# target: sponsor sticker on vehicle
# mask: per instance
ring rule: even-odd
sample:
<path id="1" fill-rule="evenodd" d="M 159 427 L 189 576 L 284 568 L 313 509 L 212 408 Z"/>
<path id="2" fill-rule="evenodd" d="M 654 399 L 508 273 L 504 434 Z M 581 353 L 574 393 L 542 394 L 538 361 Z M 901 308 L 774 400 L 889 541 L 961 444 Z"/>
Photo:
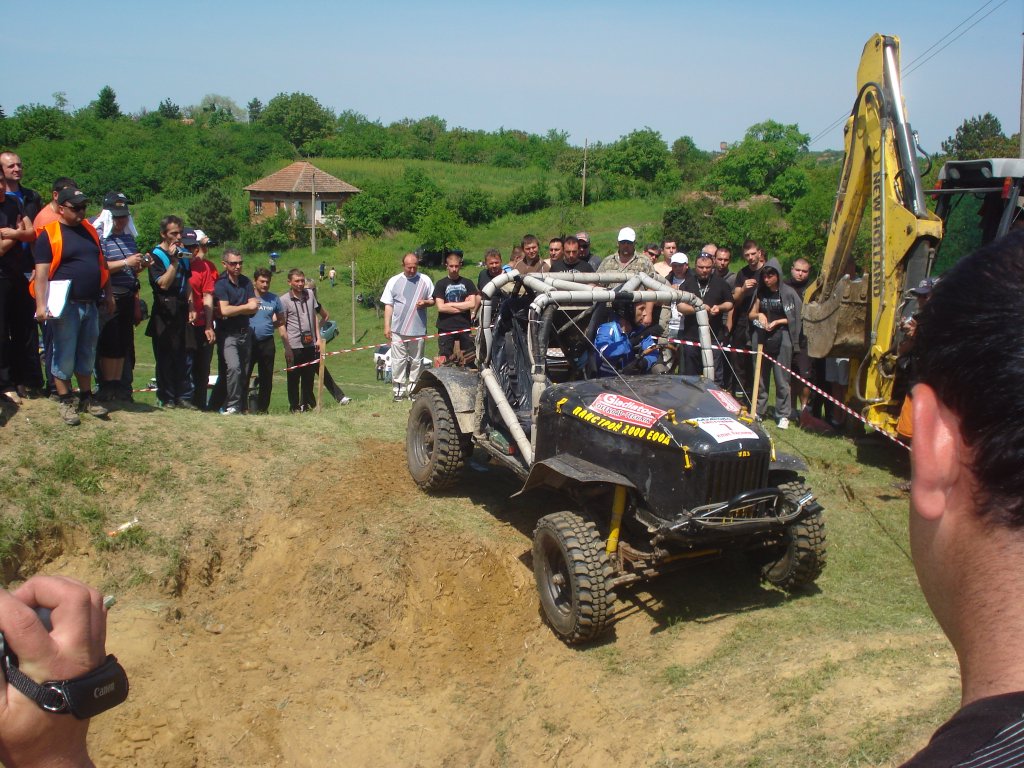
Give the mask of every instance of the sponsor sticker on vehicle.
<path id="1" fill-rule="evenodd" d="M 750 438 L 755 440 L 758 436 L 748 427 L 729 417 L 708 417 L 695 419 L 697 426 L 719 443 Z"/>
<path id="2" fill-rule="evenodd" d="M 651 427 L 667 412 L 644 403 L 612 393 L 602 393 L 588 406 L 591 411 L 602 414 L 608 418 L 643 427 Z"/>
<path id="3" fill-rule="evenodd" d="M 709 389 L 708 392 L 728 411 L 732 413 L 739 413 L 741 409 L 740 403 L 729 393 L 723 390 Z"/>

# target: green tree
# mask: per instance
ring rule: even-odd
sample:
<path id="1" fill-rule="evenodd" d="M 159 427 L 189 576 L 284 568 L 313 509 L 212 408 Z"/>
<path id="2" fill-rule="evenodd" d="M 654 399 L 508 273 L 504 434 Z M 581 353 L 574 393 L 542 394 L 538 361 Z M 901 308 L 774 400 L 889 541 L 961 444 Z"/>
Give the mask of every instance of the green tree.
<path id="1" fill-rule="evenodd" d="M 254 123 L 260 120 L 264 108 L 262 103 L 259 98 L 254 97 L 247 104 L 248 119 L 250 123 Z"/>
<path id="2" fill-rule="evenodd" d="M 105 85 L 99 92 L 94 108 L 96 116 L 100 119 L 114 119 L 121 116 L 121 112 L 118 104 L 116 100 L 116 95 L 113 89 L 109 85 Z"/>
<path id="3" fill-rule="evenodd" d="M 353 233 L 377 237 L 383 234 L 386 211 L 383 201 L 378 197 L 364 191 L 345 202 L 340 212 L 344 227 Z"/>
<path id="4" fill-rule="evenodd" d="M 672 144 L 671 154 L 678 168 L 683 181 L 691 182 L 702 178 L 708 171 L 710 164 L 710 153 L 700 150 L 690 136 L 682 136 Z"/>
<path id="5" fill-rule="evenodd" d="M 660 133 L 649 128 L 644 128 L 633 132 L 621 138 L 606 148 L 600 165 L 602 169 L 620 176 L 654 182 L 658 175 L 669 168 L 671 163 L 671 154 Z"/>
<path id="6" fill-rule="evenodd" d="M 279 94 L 270 100 L 263 111 L 260 120 L 265 125 L 279 132 L 301 151 L 304 145 L 316 139 L 325 138 L 332 133 L 335 121 L 333 113 L 308 94 L 295 92 L 288 94 Z"/>
<path id="7" fill-rule="evenodd" d="M 463 221 L 456 212 L 449 208 L 443 200 L 435 200 L 416 220 L 414 229 L 418 239 L 426 251 L 440 252 L 459 247 L 466 236 L 467 229 Z"/>
<path id="8" fill-rule="evenodd" d="M 208 237 L 220 243 L 234 240 L 238 235 L 238 226 L 232 215 L 232 209 L 231 202 L 227 195 L 217 186 L 212 186 L 187 209 L 186 214 L 188 223 L 203 230 Z"/>
<path id="9" fill-rule="evenodd" d="M 1017 149 L 1012 140 L 1006 137 L 1003 133 L 1000 121 L 990 113 L 966 119 L 956 130 L 953 136 L 942 142 L 942 149 L 945 154 L 959 160 L 993 157 L 1016 157 Z"/>
<path id="10" fill-rule="evenodd" d="M 170 98 L 167 98 L 160 102 L 157 111 L 160 116 L 166 119 L 177 120 L 181 118 L 181 110 L 179 106 L 170 100 Z"/>
<path id="11" fill-rule="evenodd" d="M 228 122 L 241 121 L 246 117 L 246 113 L 235 101 L 228 97 L 216 94 L 207 94 L 201 100 L 197 110 L 207 114 L 218 114 L 230 116 L 228 120 L 221 119 L 219 122 Z"/>
<path id="12" fill-rule="evenodd" d="M 809 137 L 799 131 L 797 125 L 785 125 L 771 120 L 751 126 L 740 143 L 732 146 L 721 159 L 716 162 L 706 181 L 707 188 L 720 190 L 726 198 L 768 193 L 773 183 L 807 151 Z"/>

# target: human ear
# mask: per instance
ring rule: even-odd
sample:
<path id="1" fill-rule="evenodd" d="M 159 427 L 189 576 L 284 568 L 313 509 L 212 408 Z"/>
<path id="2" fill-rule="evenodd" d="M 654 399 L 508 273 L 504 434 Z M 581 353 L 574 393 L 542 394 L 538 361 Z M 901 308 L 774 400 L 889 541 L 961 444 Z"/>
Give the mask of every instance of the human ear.
<path id="1" fill-rule="evenodd" d="M 911 496 L 913 512 L 928 520 L 936 520 L 945 512 L 949 493 L 958 480 L 961 470 L 962 443 L 959 421 L 955 414 L 939 401 L 934 390 L 926 384 L 917 384 L 912 393 L 913 439 L 911 454 L 912 479 Z"/>

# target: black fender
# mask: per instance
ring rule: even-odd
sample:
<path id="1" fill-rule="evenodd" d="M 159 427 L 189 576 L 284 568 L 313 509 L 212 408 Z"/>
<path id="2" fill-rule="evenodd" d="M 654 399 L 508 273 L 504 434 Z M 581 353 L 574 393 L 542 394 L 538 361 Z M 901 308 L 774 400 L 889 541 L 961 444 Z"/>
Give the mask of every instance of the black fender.
<path id="1" fill-rule="evenodd" d="M 441 367 L 423 370 L 413 389 L 413 395 L 428 386 L 435 387 L 445 394 L 452 407 L 460 432 L 470 435 L 474 432 L 475 407 L 478 387 L 480 379 L 478 371 L 457 367 Z"/>
<path id="2" fill-rule="evenodd" d="M 562 490 L 568 486 L 583 484 L 601 484 L 622 485 L 636 492 L 635 484 L 623 475 L 583 459 L 565 454 L 534 462 L 522 489 L 511 496 L 513 498 L 537 487 L 545 487 L 555 490 Z"/>

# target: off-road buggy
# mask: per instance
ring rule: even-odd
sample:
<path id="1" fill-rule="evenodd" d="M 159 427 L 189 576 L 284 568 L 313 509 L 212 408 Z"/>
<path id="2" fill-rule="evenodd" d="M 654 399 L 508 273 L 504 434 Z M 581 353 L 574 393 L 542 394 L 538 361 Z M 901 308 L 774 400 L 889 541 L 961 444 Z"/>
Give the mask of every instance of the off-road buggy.
<path id="1" fill-rule="evenodd" d="M 407 461 L 412 478 L 426 492 L 451 488 L 476 445 L 525 481 L 517 495 L 542 487 L 564 494 L 573 508 L 541 517 L 533 536 L 533 567 L 544 616 L 558 635 L 572 644 L 599 636 L 609 622 L 617 588 L 657 576 L 683 564 L 736 551 L 755 563 L 766 581 L 790 592 L 812 585 L 825 565 L 825 535 L 822 510 L 798 473 L 804 466 L 776 454 L 772 441 L 757 421 L 742 412 L 738 401 L 713 383 L 713 360 L 706 312 L 699 297 L 670 288 L 646 275 L 566 274 L 521 275 L 503 273 L 483 290 L 477 342 L 477 369 L 439 368 L 427 370 L 416 384 L 407 426 Z M 702 348 L 703 376 L 648 375 L 599 377 L 595 334 L 613 302 L 687 302 L 695 308 Z"/>

